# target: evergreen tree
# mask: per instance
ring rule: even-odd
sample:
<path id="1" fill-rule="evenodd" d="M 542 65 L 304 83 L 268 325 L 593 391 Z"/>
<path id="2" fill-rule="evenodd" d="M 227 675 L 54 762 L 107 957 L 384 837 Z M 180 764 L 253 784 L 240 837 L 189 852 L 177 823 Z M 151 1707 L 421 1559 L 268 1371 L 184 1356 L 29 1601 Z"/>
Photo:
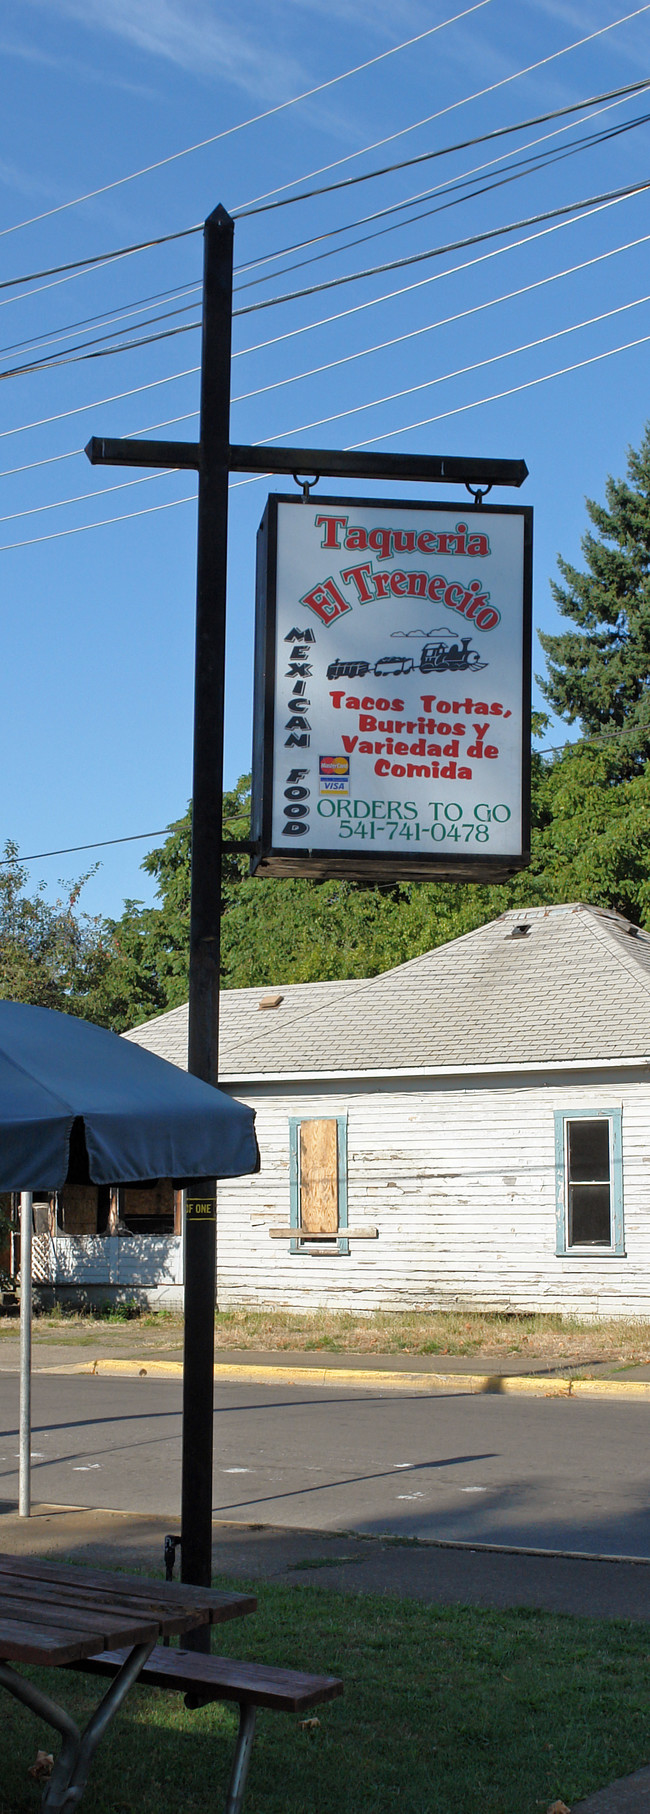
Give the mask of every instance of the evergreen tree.
<path id="1" fill-rule="evenodd" d="M 544 695 L 556 712 L 570 722 L 579 722 L 585 735 L 616 735 L 621 777 L 635 772 L 650 751 L 650 424 L 639 450 L 628 450 L 628 480 L 607 479 L 606 486 L 607 507 L 587 499 L 587 511 L 595 533 L 588 531 L 581 543 L 587 569 L 583 573 L 560 557 L 558 563 L 564 586 L 552 581 L 552 592 L 561 614 L 579 627 L 559 634 L 539 634 L 549 668 L 548 679 L 540 681 Z"/>

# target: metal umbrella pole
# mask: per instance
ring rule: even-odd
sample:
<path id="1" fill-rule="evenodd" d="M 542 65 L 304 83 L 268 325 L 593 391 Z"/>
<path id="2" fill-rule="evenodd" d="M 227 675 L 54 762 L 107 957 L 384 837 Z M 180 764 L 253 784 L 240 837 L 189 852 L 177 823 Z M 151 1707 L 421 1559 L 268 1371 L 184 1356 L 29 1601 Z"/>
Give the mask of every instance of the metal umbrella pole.
<path id="1" fill-rule="evenodd" d="M 30 1516 L 31 1500 L 31 1335 L 32 1311 L 32 1218 L 33 1202 L 32 1191 L 23 1191 L 20 1197 L 20 1395 L 19 1428 L 19 1516 Z"/>

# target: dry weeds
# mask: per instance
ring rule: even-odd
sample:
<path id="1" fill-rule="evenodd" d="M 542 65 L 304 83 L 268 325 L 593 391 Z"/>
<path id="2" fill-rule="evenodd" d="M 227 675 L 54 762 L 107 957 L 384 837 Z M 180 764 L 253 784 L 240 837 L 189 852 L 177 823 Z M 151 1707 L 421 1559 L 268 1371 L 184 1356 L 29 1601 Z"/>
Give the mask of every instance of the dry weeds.
<path id="1" fill-rule="evenodd" d="M 250 1310 L 242 1307 L 217 1314 L 215 1328 L 217 1350 L 308 1351 L 382 1355 L 401 1354 L 500 1358 L 515 1357 L 581 1368 L 598 1363 L 622 1367 L 650 1363 L 650 1323 L 638 1319 L 586 1322 L 560 1315 L 411 1310 L 360 1314 L 322 1310 L 308 1315 L 286 1310 Z M 182 1346 L 183 1318 L 166 1312 L 138 1313 L 134 1305 L 128 1320 L 57 1311 L 39 1316 L 35 1325 L 35 1340 L 67 1345 L 107 1344 L 121 1351 L 179 1352 Z M 0 1320 L 0 1339 L 18 1335 L 17 1323 Z"/>
<path id="2" fill-rule="evenodd" d="M 582 1365 L 594 1362 L 628 1365 L 650 1362 L 650 1324 L 639 1320 L 604 1320 L 594 1324 L 555 1315 L 437 1311 L 376 1312 L 366 1315 L 324 1311 L 302 1315 L 288 1311 L 253 1312 L 243 1309 L 224 1312 L 217 1317 L 216 1338 L 218 1348 L 250 1348 L 282 1350 L 315 1350 L 376 1354 L 483 1355 L 487 1357 L 523 1356 Z"/>

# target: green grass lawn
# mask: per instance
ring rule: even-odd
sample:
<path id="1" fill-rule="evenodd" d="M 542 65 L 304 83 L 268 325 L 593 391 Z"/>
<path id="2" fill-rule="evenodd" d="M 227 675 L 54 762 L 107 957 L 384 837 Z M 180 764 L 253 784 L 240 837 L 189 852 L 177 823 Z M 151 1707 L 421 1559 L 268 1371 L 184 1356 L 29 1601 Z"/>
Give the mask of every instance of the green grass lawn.
<path id="1" fill-rule="evenodd" d="M 557 1798 L 571 1803 L 650 1760 L 650 1666 L 647 1628 L 639 1624 L 579 1619 L 529 1610 L 487 1611 L 470 1608 L 439 1608 L 356 1594 L 339 1595 L 321 1586 L 258 1585 L 259 1614 L 217 1630 L 217 1647 L 232 1654 L 343 1676 L 345 1698 L 315 1710 L 320 1724 L 305 1728 L 293 1717 L 262 1712 L 245 1805 L 246 1814 L 438 1814 L 536 1814 Z M 82 1806 L 91 1814 L 221 1814 L 236 1725 L 235 1710 L 214 1706 L 189 1714 L 177 1695 L 136 1688 L 101 1748 Z M 0 1786 L 0 1814 L 26 1814 L 39 1808 L 40 1787 L 26 1775 L 37 1749 L 58 1750 L 48 1729 L 3 1693 Z M 98 1681 L 58 1671 L 33 1671 L 37 1680 L 83 1719 L 100 1694 Z"/>

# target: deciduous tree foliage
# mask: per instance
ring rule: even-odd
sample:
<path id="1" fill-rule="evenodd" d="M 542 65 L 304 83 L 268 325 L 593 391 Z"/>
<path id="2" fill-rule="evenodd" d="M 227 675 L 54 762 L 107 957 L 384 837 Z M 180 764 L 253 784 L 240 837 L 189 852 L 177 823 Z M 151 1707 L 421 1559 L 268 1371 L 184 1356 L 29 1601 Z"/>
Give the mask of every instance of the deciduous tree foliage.
<path id="1" fill-rule="evenodd" d="M 592 529 L 583 540 L 584 572 L 560 560 L 561 585 L 552 586 L 560 612 L 576 627 L 541 639 L 549 667 L 542 691 L 557 713 L 581 727 L 582 737 L 549 760 L 534 756 L 532 859 L 530 867 L 506 885 L 401 883 L 371 887 L 340 881 L 250 879 L 246 855 L 227 848 L 223 871 L 222 978 L 226 988 L 331 978 L 372 976 L 479 926 L 509 907 L 579 900 L 615 909 L 644 926 L 650 926 L 650 429 L 638 452 L 630 452 L 627 481 L 607 480 L 607 508 L 587 502 Z M 119 920 L 91 919 L 78 908 L 82 881 L 55 907 L 25 893 L 26 871 L 12 860 L 0 866 L 0 995 L 62 1007 L 120 1030 L 186 1000 L 188 982 L 191 809 L 145 859 L 142 868 L 156 879 L 158 902 L 153 908 L 129 899 Z M 226 845 L 247 839 L 249 827 L 249 776 L 223 797 Z"/>
<path id="2" fill-rule="evenodd" d="M 608 747 L 583 743 L 566 749 L 549 766 L 536 757 L 533 766 L 533 853 L 531 866 L 507 885 L 397 883 L 385 888 L 340 881 L 250 879 L 245 857 L 234 857 L 223 889 L 222 980 L 225 988 L 336 978 L 372 976 L 477 927 L 512 906 L 579 899 L 614 908 L 643 924 L 650 923 L 650 866 L 647 843 L 650 777 L 646 766 L 623 782 L 618 775 L 619 754 Z M 113 929 L 118 949 L 131 952 L 133 982 L 141 990 L 145 975 L 157 980 L 162 1008 L 177 1005 L 187 997 L 189 849 L 189 819 L 183 820 L 164 847 L 146 860 L 159 881 L 160 908 L 131 910 Z M 247 799 L 245 777 L 237 786 L 240 809 Z M 114 1016 L 124 1012 L 121 996 L 110 1004 Z M 141 992 L 137 998 L 141 1018 L 149 1010 Z"/>
<path id="3" fill-rule="evenodd" d="M 16 845 L 8 840 L 0 866 L 0 998 L 31 1003 L 85 1015 L 110 956 L 110 935 L 104 922 L 79 911 L 79 898 L 87 876 L 68 886 L 65 896 L 54 904 L 46 902 L 40 889 L 30 898 L 25 891 L 29 872 L 20 864 Z"/>
<path id="4" fill-rule="evenodd" d="M 532 866 L 506 885 L 397 883 L 385 888 L 350 883 L 248 878 L 245 856 L 229 856 L 223 888 L 222 977 L 224 987 L 374 975 L 479 926 L 511 906 L 580 899 L 615 908 L 642 924 L 650 924 L 650 867 L 647 832 L 650 801 L 650 772 L 646 764 L 625 780 L 620 779 L 618 750 L 585 742 L 569 747 L 549 766 L 535 760 L 533 854 Z M 119 920 L 95 920 L 81 914 L 75 895 L 55 908 L 25 893 L 26 872 L 15 866 L 0 868 L 0 995 L 61 1008 L 120 1030 L 183 1002 L 187 996 L 189 937 L 190 811 L 142 865 L 157 879 L 159 904 L 151 908 L 129 900 Z M 237 838 L 247 835 L 242 813 L 247 800 L 247 777 L 225 801 L 230 814 L 235 796 Z"/>

